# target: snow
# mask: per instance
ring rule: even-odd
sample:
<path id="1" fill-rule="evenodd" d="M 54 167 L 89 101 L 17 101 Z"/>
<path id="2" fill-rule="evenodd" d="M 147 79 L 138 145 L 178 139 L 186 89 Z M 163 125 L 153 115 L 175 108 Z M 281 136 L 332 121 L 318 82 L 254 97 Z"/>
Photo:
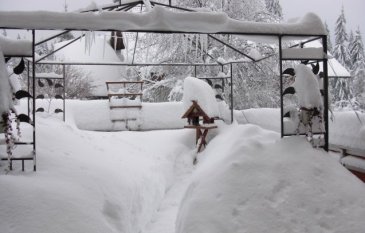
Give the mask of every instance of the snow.
<path id="1" fill-rule="evenodd" d="M 360 172 L 365 173 L 365 159 L 353 156 L 346 156 L 342 158 L 341 161 L 342 164 L 349 169 Z"/>
<path id="2" fill-rule="evenodd" d="M 196 101 L 205 113 L 210 117 L 219 117 L 219 109 L 216 98 L 215 99 L 215 94 L 213 90 L 209 84 L 204 81 L 194 77 L 187 77 L 184 81 L 184 90 L 183 97 L 184 113 L 188 110 L 192 104 L 192 101 Z"/>
<path id="3" fill-rule="evenodd" d="M 37 122 L 38 148 L 38 169 L 36 173 L 32 172 L 4 174 L 0 174 L 0 185 L 8 188 L 0 193 L 1 202 L 0 225 L 3 232 L 91 232 L 140 232 L 158 207 L 166 191 L 171 185 L 173 180 L 175 159 L 189 149 L 191 134 L 188 130 L 176 131 L 161 131 L 138 133 L 126 132 L 122 134 L 81 131 L 56 119 L 47 117 L 39 117 Z"/>
<path id="4" fill-rule="evenodd" d="M 60 13 L 43 11 L 29 12 L 0 12 L 0 27 L 36 29 L 71 29 L 108 30 L 133 31 L 133 30 L 146 31 L 178 31 L 191 32 L 214 33 L 225 33 L 229 32 L 233 33 L 274 34 L 297 35 L 326 35 L 326 31 L 320 18 L 313 13 L 308 13 L 301 18 L 291 22 L 282 24 L 268 23 L 248 22 L 231 19 L 225 13 L 197 12 L 177 12 L 156 5 L 153 9 L 145 13 L 119 12 L 76 13 Z"/>
<path id="5" fill-rule="evenodd" d="M 80 61 L 87 62 L 120 62 L 119 58 L 115 52 L 109 44 L 105 43 L 104 38 L 96 37 L 92 44 L 87 38 L 83 38 L 67 46 L 61 50 L 56 53 L 56 58 L 61 61 L 66 62 Z M 125 69 L 117 66 L 108 66 L 76 65 L 76 67 L 81 70 L 88 75 L 90 82 L 93 87 L 92 94 L 96 96 L 106 96 L 107 92 L 105 82 L 108 81 L 120 81 L 124 70 Z M 65 41 L 56 44 L 55 49 L 60 47 L 69 42 L 70 41 Z M 87 47 L 89 44 L 89 48 Z"/>
<path id="6" fill-rule="evenodd" d="M 12 93 L 10 83 L 8 76 L 7 70 L 4 57 L 2 50 L 2 47 L 0 47 L 0 115 L 7 112 L 13 107 L 12 98 Z"/>
<path id="7" fill-rule="evenodd" d="M 365 125 L 362 125 L 361 129 L 360 127 L 360 138 L 363 140 L 365 140 Z"/>
<path id="8" fill-rule="evenodd" d="M 181 102 L 151 103 L 142 103 L 142 107 L 141 110 L 137 109 L 117 110 L 114 112 L 110 110 L 108 100 L 78 101 L 66 100 L 66 106 L 69 106 L 66 110 L 67 114 L 72 111 L 75 123 L 78 128 L 83 130 L 100 131 L 117 131 L 126 130 L 125 122 L 112 122 L 111 119 L 124 119 L 130 117 L 137 116 L 139 120 L 138 125 L 139 123 L 138 130 L 152 130 L 175 129 L 179 129 L 183 128 L 186 122 L 181 118 L 183 114 L 183 106 Z M 132 122 L 130 126 L 135 127 Z"/>
<path id="9" fill-rule="evenodd" d="M 333 120 L 329 119 L 329 144 L 340 146 L 346 148 L 351 148 L 357 150 L 365 150 L 364 137 L 363 139 L 361 135 L 364 128 L 363 124 L 358 119 L 354 111 L 333 111 Z M 240 111 L 235 111 L 234 114 L 235 118 L 239 124 L 253 124 L 258 125 L 264 129 L 271 130 L 276 132 L 280 132 L 280 109 L 274 108 L 260 108 L 258 109 L 248 109 Z M 358 115 L 362 122 L 365 122 L 365 114 L 358 112 Z"/>
<path id="10" fill-rule="evenodd" d="M 5 37 L 0 35 L 0 48 L 2 48 L 3 54 L 6 56 L 32 56 L 32 42 L 28 40 L 24 40 L 22 39 L 16 40 Z"/>
<path id="11" fill-rule="evenodd" d="M 327 52 L 328 64 L 328 76 L 331 77 L 343 77 L 347 78 L 351 77 L 351 75 L 348 70 L 337 61 L 338 60 L 334 58 L 331 53 Z M 322 48 L 322 44 L 317 40 L 305 44 L 304 47 L 313 48 Z M 323 71 L 322 63 L 318 63 L 320 64 L 320 71 Z"/>
<path id="12" fill-rule="evenodd" d="M 296 91 L 298 98 L 298 103 L 300 107 L 312 108 L 316 108 L 321 110 L 323 106 L 322 102 L 322 98 L 320 93 L 319 84 L 316 77 L 310 68 L 303 64 L 298 64 L 295 68 L 295 73 L 296 77 L 293 85 Z"/>
<path id="13" fill-rule="evenodd" d="M 319 48 L 287 48 L 282 50 L 282 58 L 285 59 L 321 59 L 325 58 L 325 53 L 324 55 L 323 49 Z"/>
<path id="14" fill-rule="evenodd" d="M 21 82 L 18 75 L 17 75 L 13 73 L 13 74 L 9 76 L 9 80 L 12 92 L 12 93 L 16 93 L 18 91 L 22 89 L 21 86 Z M 9 72 L 9 68 L 8 71 L 8 73 L 10 73 L 12 72 Z"/>
<path id="15" fill-rule="evenodd" d="M 364 128 L 363 123 L 360 122 L 354 111 L 345 111 L 341 112 L 339 111 L 335 113 L 333 121 L 330 121 L 330 132 L 329 139 L 331 144 L 342 146 L 346 148 L 351 148 L 365 150 L 364 136 L 362 138 L 362 129 Z M 365 122 L 365 114 L 358 112 L 358 115 L 362 122 Z"/>
<path id="16" fill-rule="evenodd" d="M 2 232 L 91 232 L 139 232 L 144 233 L 219 232 L 362 232 L 365 201 L 363 195 L 365 188 L 363 184 L 334 159 L 322 150 L 315 150 L 303 137 L 293 137 L 281 139 L 279 134 L 250 124 L 225 126 L 221 124 L 203 152 L 198 155 L 198 163 L 194 167 L 195 147 L 195 131 L 186 129 L 132 132 L 96 132 L 80 130 L 77 125 L 78 117 L 94 118 L 94 125 L 103 125 L 103 117 L 109 120 L 109 114 L 99 115 L 103 106 L 108 114 L 108 101 L 90 101 L 66 100 L 66 122 L 62 122 L 60 114 L 37 113 L 37 172 L 31 172 L 31 163 L 26 162 L 26 172 L 20 172 L 20 163 L 14 161 L 14 170 L 5 175 L 3 164 L 0 160 L 0 186 L 5 188 L 0 193 L 0 227 Z M 151 107 L 150 116 L 155 113 L 164 123 L 174 111 L 168 103 L 143 106 L 142 110 Z M 249 122 L 260 118 L 272 124 L 279 111 L 266 109 L 262 112 L 251 110 L 245 115 Z M 32 138 L 32 126 L 28 132 L 22 122 L 23 141 Z M 21 100 L 17 108 L 19 113 L 26 112 L 26 100 Z M 179 112 L 168 124 L 179 121 L 183 112 Z M 41 105 L 46 100 L 37 100 L 37 107 Z M 173 103 L 177 106 L 182 110 L 182 103 Z M 5 152 L 0 146 L 0 155 Z M 56 105 L 63 101 L 55 101 Z M 265 117 L 263 112 L 270 114 Z"/>
<path id="17" fill-rule="evenodd" d="M 337 77 L 341 78 L 342 77 L 347 78 L 351 77 L 351 75 L 348 70 L 337 61 L 337 59 L 333 58 L 332 58 L 328 60 L 328 65 L 329 69 L 328 70 L 328 76 L 331 77 Z"/>
<path id="18" fill-rule="evenodd" d="M 181 204 L 177 222 L 177 233 L 183 233 L 208 232 L 212 233 L 231 232 L 246 232 L 255 233 L 270 232 L 274 233 L 289 232 L 362 232 L 364 228 L 363 217 L 365 213 L 365 199 L 361 196 L 365 189 L 364 184 L 343 168 L 338 162 L 321 150 L 315 150 L 302 137 L 293 137 L 281 139 L 279 135 L 252 125 L 239 126 L 235 125 L 230 127 L 211 141 L 205 151 L 199 155 L 199 161 L 190 185 Z"/>

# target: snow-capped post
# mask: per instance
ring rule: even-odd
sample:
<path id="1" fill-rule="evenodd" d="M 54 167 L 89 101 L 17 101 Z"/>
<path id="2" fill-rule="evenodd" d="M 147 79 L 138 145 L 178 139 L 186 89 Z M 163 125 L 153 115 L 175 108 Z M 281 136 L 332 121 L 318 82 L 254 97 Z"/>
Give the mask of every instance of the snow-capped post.
<path id="1" fill-rule="evenodd" d="M 213 129 L 218 127 L 214 124 L 214 120 L 219 118 L 219 109 L 218 104 L 216 100 L 214 91 L 209 84 L 202 80 L 192 77 L 187 77 L 184 81 L 184 90 L 183 101 L 185 112 L 181 118 L 187 118 L 188 125 L 184 126 L 184 128 L 196 129 L 196 140 L 197 150 L 198 154 L 207 144 L 206 138 L 209 130 Z M 194 159 L 194 164 L 196 161 Z"/>
<path id="2" fill-rule="evenodd" d="M 316 75 L 320 69 L 316 66 L 312 66 L 313 70 L 312 71 L 309 67 L 302 63 L 297 65 L 293 70 L 293 68 L 289 68 L 284 71 L 283 74 L 295 77 L 294 83 L 283 91 L 283 96 L 287 94 L 296 94 L 298 98 L 298 105 L 299 107 L 297 116 L 291 116 L 293 113 L 292 108 L 290 111 L 291 114 L 286 113 L 285 116 L 290 117 L 296 121 L 298 125 L 296 131 L 298 135 L 300 132 L 300 127 L 304 126 L 305 133 L 309 138 L 311 143 L 313 144 L 313 125 L 315 124 L 319 127 L 314 131 L 321 133 L 324 131 L 323 126 L 323 102 L 319 84 Z"/>

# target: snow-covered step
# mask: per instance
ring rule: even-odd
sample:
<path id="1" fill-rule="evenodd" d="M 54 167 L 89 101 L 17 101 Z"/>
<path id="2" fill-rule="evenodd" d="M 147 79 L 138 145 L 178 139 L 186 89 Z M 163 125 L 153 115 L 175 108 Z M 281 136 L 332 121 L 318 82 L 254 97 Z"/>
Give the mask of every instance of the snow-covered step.
<path id="1" fill-rule="evenodd" d="M 110 120 L 115 121 L 136 120 L 139 119 L 141 115 L 140 110 L 138 109 L 111 109 L 110 112 Z"/>

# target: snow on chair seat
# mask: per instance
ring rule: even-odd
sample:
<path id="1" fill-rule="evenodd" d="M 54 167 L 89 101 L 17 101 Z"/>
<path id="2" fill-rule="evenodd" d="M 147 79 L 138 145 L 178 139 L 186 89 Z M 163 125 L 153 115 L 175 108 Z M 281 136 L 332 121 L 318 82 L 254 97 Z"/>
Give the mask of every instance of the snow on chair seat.
<path id="1" fill-rule="evenodd" d="M 360 179 L 364 182 L 365 182 L 365 157 L 355 156 L 350 155 L 346 156 L 341 159 L 341 163 L 349 170 Z"/>

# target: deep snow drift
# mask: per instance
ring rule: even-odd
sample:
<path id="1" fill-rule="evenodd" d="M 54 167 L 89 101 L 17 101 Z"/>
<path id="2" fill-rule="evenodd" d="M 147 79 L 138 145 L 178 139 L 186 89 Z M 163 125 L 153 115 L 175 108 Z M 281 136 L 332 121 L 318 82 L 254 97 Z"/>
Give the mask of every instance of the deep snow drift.
<path id="1" fill-rule="evenodd" d="M 0 186 L 5 187 L 0 193 L 0 230 L 6 232 L 84 232 L 169 233 L 174 232 L 177 219 L 177 232 L 323 232 L 362 232 L 365 211 L 363 195 L 365 186 L 345 169 L 332 157 L 320 150 L 314 150 L 303 138 L 294 137 L 281 140 L 277 133 L 251 125 L 220 126 L 217 137 L 210 142 L 204 152 L 199 155 L 196 169 L 193 165 L 195 135 L 193 130 L 180 130 L 137 132 L 100 132 L 80 131 L 74 124 L 75 112 L 69 107 L 66 124 L 59 120 L 60 116 L 38 113 L 37 128 L 37 155 L 38 171 L 34 173 L 28 165 L 25 173 L 20 172 L 20 164 L 15 162 L 15 170 L 6 175 L 1 162 Z"/>
<path id="2" fill-rule="evenodd" d="M 211 233 L 238 232 L 260 233 L 265 232 L 277 233 L 288 232 L 363 232 L 365 228 L 363 220 L 365 213 L 364 184 L 347 171 L 334 159 L 322 150 L 314 150 L 304 138 L 295 137 L 280 139 L 279 135 L 271 131 L 264 130 L 257 126 L 249 125 L 230 127 L 211 141 L 207 148 L 199 157 L 199 163 L 183 200 L 177 221 L 177 233 L 194 233 L 207 232 Z"/>
<path id="3" fill-rule="evenodd" d="M 15 170 L 6 175 L 4 173 L 5 163 L 0 162 L 0 186 L 5 188 L 0 191 L 0 231 L 9 233 L 18 232 L 38 233 L 43 232 L 89 232 L 140 232 L 149 222 L 157 209 L 166 192 L 173 184 L 176 171 L 175 167 L 176 159 L 180 161 L 181 166 L 192 166 L 192 157 L 183 155 L 194 147 L 192 132 L 187 130 L 138 132 L 106 133 L 81 131 L 73 126 L 41 113 L 37 123 L 37 154 L 38 172 L 31 172 L 31 162 L 26 164 L 26 172 L 22 173 L 20 169 L 20 163 L 14 162 Z"/>

